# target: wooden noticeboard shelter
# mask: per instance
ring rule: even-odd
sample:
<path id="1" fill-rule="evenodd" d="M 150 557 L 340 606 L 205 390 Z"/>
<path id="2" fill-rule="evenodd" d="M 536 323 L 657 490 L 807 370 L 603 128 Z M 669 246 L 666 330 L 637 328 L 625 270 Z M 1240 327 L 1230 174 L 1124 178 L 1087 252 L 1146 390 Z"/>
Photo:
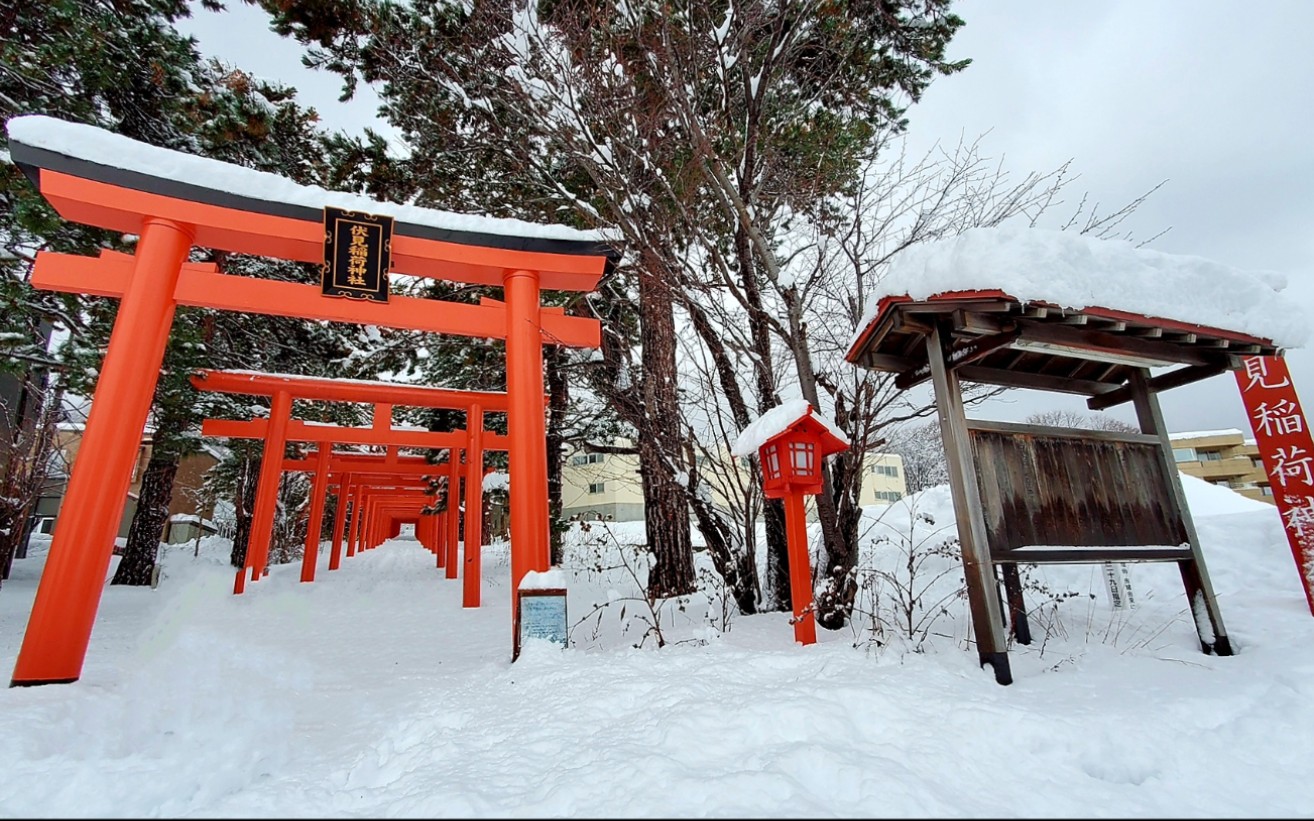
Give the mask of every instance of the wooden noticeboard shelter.
<path id="1" fill-rule="evenodd" d="M 977 647 L 982 665 L 990 664 L 999 684 L 1012 682 L 995 567 L 1001 568 L 1011 631 L 1021 644 L 1030 640 L 1017 564 L 1123 561 L 1170 561 L 1178 563 L 1203 651 L 1231 656 L 1232 652 L 1179 479 L 1156 393 L 1242 367 L 1241 357 L 1279 355 L 1273 341 L 1235 332 L 1101 308 L 1066 309 L 1057 305 L 1017 299 L 1000 291 L 957 291 L 915 300 L 905 296 L 886 297 L 850 348 L 846 359 L 860 366 L 896 374 L 895 386 L 906 389 L 929 380 L 933 383 L 947 460 Z M 1106 409 L 1127 401 L 1134 404 L 1140 435 L 968 420 L 959 387 L 961 380 L 1085 395 L 1091 409 Z M 1153 377 L 1150 367 L 1174 367 Z"/>

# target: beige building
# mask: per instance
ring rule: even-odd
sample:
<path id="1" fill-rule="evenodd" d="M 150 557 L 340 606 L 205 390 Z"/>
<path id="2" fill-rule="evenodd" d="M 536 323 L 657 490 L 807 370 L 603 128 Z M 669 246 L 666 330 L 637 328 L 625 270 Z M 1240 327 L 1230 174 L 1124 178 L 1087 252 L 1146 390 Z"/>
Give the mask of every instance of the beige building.
<path id="1" fill-rule="evenodd" d="M 562 474 L 562 505 L 564 518 L 603 519 L 619 521 L 636 521 L 644 519 L 644 504 L 637 455 L 575 452 L 566 456 Z M 868 454 L 859 501 L 863 505 L 886 505 L 901 498 L 907 492 L 901 457 L 893 454 Z M 741 460 L 734 470 L 704 471 L 716 502 L 727 506 L 727 496 L 739 496 L 751 480 L 751 474 Z M 728 465 L 734 461 L 727 451 L 724 457 Z M 629 446 L 628 442 L 620 441 L 617 446 Z"/>
<path id="2" fill-rule="evenodd" d="M 1247 497 L 1273 503 L 1272 492 L 1255 440 L 1245 438 L 1241 430 L 1228 429 L 1224 430 L 1178 433 L 1169 435 L 1177 465 L 1182 472 L 1231 489 Z"/>
<path id="3" fill-rule="evenodd" d="M 75 423 L 61 423 L 57 428 L 48 481 L 35 513 L 34 533 L 51 535 L 61 509 L 69 475 L 81 444 L 84 425 Z M 168 542 L 184 540 L 193 536 L 196 526 L 194 492 L 200 488 L 207 471 L 219 461 L 210 451 L 205 450 L 183 458 L 177 472 L 162 540 Z M 116 537 L 126 539 L 137 505 L 144 473 L 150 460 L 152 447 L 152 432 L 148 429 L 142 437 L 135 459 Z M 213 511 L 202 511 L 209 517 Z"/>
<path id="4" fill-rule="evenodd" d="M 562 516 L 566 519 L 578 518 L 592 520 L 636 521 L 644 518 L 644 501 L 639 473 L 638 455 L 632 454 L 608 454 L 577 451 L 566 456 L 562 471 Z M 618 447 L 631 446 L 628 441 L 618 441 Z"/>

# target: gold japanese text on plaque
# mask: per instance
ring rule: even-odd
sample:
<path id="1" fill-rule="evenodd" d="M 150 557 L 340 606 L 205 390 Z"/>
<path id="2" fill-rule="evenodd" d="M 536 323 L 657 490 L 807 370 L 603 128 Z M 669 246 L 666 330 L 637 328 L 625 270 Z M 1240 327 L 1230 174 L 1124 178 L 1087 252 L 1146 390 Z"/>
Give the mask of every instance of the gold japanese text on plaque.
<path id="1" fill-rule="evenodd" d="M 387 302 L 393 218 L 325 207 L 324 212 L 325 243 L 322 270 L 322 293 L 326 296 L 341 296 Z"/>

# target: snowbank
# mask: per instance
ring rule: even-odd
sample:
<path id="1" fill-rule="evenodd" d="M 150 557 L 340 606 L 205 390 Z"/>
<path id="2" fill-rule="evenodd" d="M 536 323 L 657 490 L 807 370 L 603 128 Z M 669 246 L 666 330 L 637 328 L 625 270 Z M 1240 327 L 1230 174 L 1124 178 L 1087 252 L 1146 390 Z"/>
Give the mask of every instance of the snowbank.
<path id="1" fill-rule="evenodd" d="M 483 608 L 462 608 L 462 585 L 447 579 L 414 541 L 392 540 L 303 585 L 297 564 L 278 566 L 241 596 L 231 596 L 232 568 L 170 548 L 160 589 L 106 587 L 82 680 L 74 685 L 0 690 L 0 755 L 8 764 L 0 786 L 0 817 L 780 817 L 1308 817 L 1308 763 L 1314 755 L 1314 633 L 1275 508 L 1201 517 L 1197 523 L 1237 656 L 1222 658 L 1200 654 L 1175 565 L 1132 566 L 1133 610 L 1112 610 L 1101 592 L 1101 568 L 1048 568 L 1068 575 L 1037 575 L 1028 591 L 1037 643 L 1010 651 L 1017 683 L 1004 689 L 976 664 L 955 551 L 948 489 L 940 486 L 864 517 L 862 593 L 881 589 L 886 604 L 806 648 L 795 645 L 785 612 L 745 616 L 719 609 L 717 585 L 651 607 L 616 558 L 646 556 L 642 548 L 593 553 L 592 545 L 567 551 L 572 651 L 537 652 L 533 645 L 511 664 L 509 568 L 504 544 L 484 547 Z M 899 571 L 901 519 L 928 553 L 919 568 L 944 576 L 912 591 L 927 602 L 942 583 L 950 591 L 920 647 L 901 641 L 891 573 Z M 0 594 L 0 667 L 11 668 L 44 559 L 19 560 Z M 203 539 L 204 553 L 222 558 L 223 544 Z M 1183 480 L 1195 510 L 1203 488 Z M 655 651 L 654 618 L 667 641 Z M 706 555 L 698 555 L 700 579 L 708 578 Z"/>

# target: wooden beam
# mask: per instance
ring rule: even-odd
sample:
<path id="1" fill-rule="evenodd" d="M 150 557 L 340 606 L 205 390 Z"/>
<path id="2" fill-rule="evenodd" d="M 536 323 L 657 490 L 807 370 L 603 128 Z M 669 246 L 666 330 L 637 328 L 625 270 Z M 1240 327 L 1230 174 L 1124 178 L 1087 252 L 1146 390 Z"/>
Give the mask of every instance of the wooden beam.
<path id="1" fill-rule="evenodd" d="M 979 335 L 987 335 L 1000 333 L 1008 331 L 1016 327 L 1016 323 L 1008 320 L 1002 320 L 998 317 L 974 311 L 959 310 L 953 313 L 953 332 L 964 332 Z"/>
<path id="2" fill-rule="evenodd" d="M 1216 366 L 1187 366 L 1169 372 L 1148 380 L 1149 389 L 1155 393 L 1188 384 L 1223 373 L 1227 369 Z M 1132 400 L 1134 391 L 1129 384 L 1099 396 L 1095 396 L 1088 400 L 1087 405 L 1091 410 L 1104 410 Z"/>
<path id="3" fill-rule="evenodd" d="M 1022 339 L 1071 347 L 1093 352 L 1135 356 L 1150 359 L 1194 365 L 1215 365 L 1224 363 L 1219 354 L 1195 348 L 1190 348 L 1164 341 L 1152 341 L 1127 335 L 1116 335 L 1106 331 L 1081 330 L 1050 324 L 1023 322 L 1020 326 Z"/>
<path id="4" fill-rule="evenodd" d="M 955 371 L 963 380 L 1012 387 L 1051 391 L 1089 396 L 1096 396 L 1115 390 L 1118 386 L 1107 383 L 1038 374 L 1029 372 L 977 366 L 966 366 Z"/>
<path id="5" fill-rule="evenodd" d="M 868 354 L 862 360 L 865 367 L 878 371 L 899 373 L 917 367 L 917 361 L 914 359 L 894 356 L 886 354 Z"/>
<path id="6" fill-rule="evenodd" d="M 411 430 L 380 430 L 329 425 L 311 425 L 301 420 L 290 420 L 286 437 L 287 441 L 308 442 L 328 441 L 336 444 L 393 445 L 405 447 L 443 449 L 464 447 L 465 431 L 442 432 Z M 202 436 L 234 438 L 263 438 L 268 419 L 240 420 L 206 419 L 202 425 Z M 485 432 L 485 450 L 504 451 L 508 449 L 506 435 Z"/>
<path id="7" fill-rule="evenodd" d="M 991 558 L 997 563 L 1032 563 L 1043 564 L 1164 561 L 1180 561 L 1192 559 L 1191 550 L 1171 546 L 1147 547 L 1118 547 L 1048 548 L 1040 547 L 994 552 Z"/>
<path id="8" fill-rule="evenodd" d="M 949 369 L 947 361 L 947 333 L 937 326 L 927 340 L 927 355 L 933 375 L 935 397 L 949 475 L 949 481 L 959 536 L 959 542 L 979 660 L 982 666 L 989 663 L 999 684 L 1011 684 L 1012 678 L 1002 626 L 1002 610 L 993 563 L 989 555 L 988 538 L 958 377 Z"/>
<path id="9" fill-rule="evenodd" d="M 1185 528 L 1190 557 L 1178 562 L 1185 589 L 1188 609 L 1192 616 L 1203 651 L 1216 653 L 1221 656 L 1231 656 L 1233 652 L 1204 560 L 1199 540 L 1180 480 L 1180 476 L 1173 454 L 1173 448 L 1156 393 L 1150 389 L 1149 369 L 1137 369 L 1129 382 L 1137 416 L 1142 432 L 1158 437 L 1160 441 L 1159 453 L 1168 493 L 1174 500 L 1178 513 Z"/>
<path id="10" fill-rule="evenodd" d="M 506 310 L 496 305 L 476 305 L 393 295 L 384 303 L 324 297 L 319 286 L 220 274 L 210 265 L 184 264 L 173 298 L 179 304 L 239 312 L 380 326 L 472 337 L 506 339 Z M 97 258 L 40 252 L 30 282 L 39 289 L 122 298 L 132 274 L 133 256 L 108 252 Z M 600 346 L 600 325 L 597 320 L 540 311 L 543 344 L 559 344 L 571 347 L 595 348 Z"/>
<path id="11" fill-rule="evenodd" d="M 195 372 L 190 379 L 193 386 L 200 390 L 242 395 L 271 396 L 278 391 L 286 391 L 295 399 L 347 402 L 380 405 L 398 405 L 406 407 L 441 408 L 464 411 L 475 405 L 505 412 L 509 406 L 505 392 L 461 390 L 418 385 L 247 372 L 203 369 Z M 379 414 L 380 420 L 387 420 L 388 413 Z"/>
<path id="12" fill-rule="evenodd" d="M 1004 422 L 989 420 L 967 419 L 967 428 L 973 430 L 1012 434 L 1038 435 L 1056 437 L 1070 437 L 1079 439 L 1154 445 L 1160 443 L 1157 437 L 1139 433 L 1116 431 Z"/>

